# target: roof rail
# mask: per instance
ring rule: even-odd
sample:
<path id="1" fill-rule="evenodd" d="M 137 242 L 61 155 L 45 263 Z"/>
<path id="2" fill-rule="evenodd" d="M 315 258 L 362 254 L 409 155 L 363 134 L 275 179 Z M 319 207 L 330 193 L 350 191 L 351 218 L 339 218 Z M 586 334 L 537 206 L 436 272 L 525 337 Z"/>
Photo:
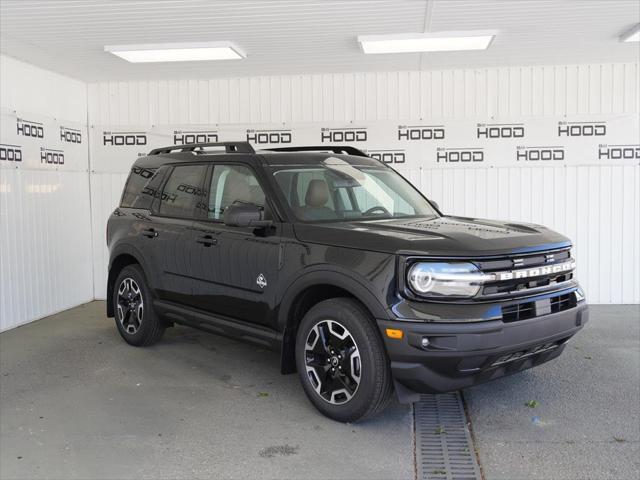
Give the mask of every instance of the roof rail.
<path id="1" fill-rule="evenodd" d="M 220 146 L 224 146 L 226 153 L 247 153 L 252 154 L 256 152 L 249 143 L 240 141 L 241 142 L 226 142 L 204 143 L 195 143 L 180 145 L 175 145 L 158 148 L 151 150 L 148 155 L 168 154 L 174 151 L 187 152 L 192 152 L 209 147 Z"/>
<path id="2" fill-rule="evenodd" d="M 283 147 L 263 149 L 267 151 L 284 152 L 309 151 L 329 151 L 338 154 L 345 154 L 364 157 L 368 157 L 368 155 L 359 149 L 351 146 L 328 145 L 326 146 L 312 146 L 290 147 Z"/>

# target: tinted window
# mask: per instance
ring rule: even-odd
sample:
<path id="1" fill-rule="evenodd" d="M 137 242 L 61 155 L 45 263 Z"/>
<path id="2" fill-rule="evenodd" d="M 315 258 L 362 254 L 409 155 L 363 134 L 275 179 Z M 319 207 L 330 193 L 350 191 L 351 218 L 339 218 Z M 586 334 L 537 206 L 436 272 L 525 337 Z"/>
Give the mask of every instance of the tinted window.
<path id="1" fill-rule="evenodd" d="M 275 178 L 287 201 L 297 217 L 304 221 L 379 218 L 394 218 L 416 216 L 433 216 L 437 215 L 429 203 L 405 180 L 392 170 L 386 168 L 351 165 L 337 158 L 330 157 L 317 167 L 282 168 L 274 171 Z"/>
<path id="2" fill-rule="evenodd" d="M 208 212 L 208 218 L 217 220 L 221 219 L 224 209 L 235 202 L 251 203 L 263 207 L 265 206 L 265 195 L 255 176 L 249 168 L 241 165 L 215 165 L 210 186 Z"/>
<path id="3" fill-rule="evenodd" d="M 121 201 L 121 207 L 130 208 L 149 208 L 153 197 L 143 199 L 143 191 L 155 176 L 156 169 L 149 169 L 137 167 L 133 167 L 128 178 Z"/>
<path id="4" fill-rule="evenodd" d="M 170 166 L 163 166 L 158 169 L 154 175 L 144 187 L 140 196 L 133 202 L 133 207 L 140 208 L 151 209 L 152 207 L 153 199 L 161 197 L 162 187 L 163 182 L 170 170 Z"/>
<path id="5" fill-rule="evenodd" d="M 199 216 L 198 210 L 203 210 L 203 194 L 202 183 L 206 173 L 207 165 L 182 165 L 174 168 L 169 177 L 164 187 L 160 204 L 159 211 L 161 215 L 180 217 L 194 217 Z"/>
<path id="6" fill-rule="evenodd" d="M 326 173 L 322 170 L 307 169 L 298 173 L 296 182 L 297 190 L 296 194 L 299 199 L 299 203 L 301 207 L 306 207 L 308 202 L 310 199 L 307 194 L 309 191 L 313 180 L 323 182 L 327 181 Z M 325 205 L 330 209 L 335 210 L 335 207 L 333 197 L 329 194 Z"/>

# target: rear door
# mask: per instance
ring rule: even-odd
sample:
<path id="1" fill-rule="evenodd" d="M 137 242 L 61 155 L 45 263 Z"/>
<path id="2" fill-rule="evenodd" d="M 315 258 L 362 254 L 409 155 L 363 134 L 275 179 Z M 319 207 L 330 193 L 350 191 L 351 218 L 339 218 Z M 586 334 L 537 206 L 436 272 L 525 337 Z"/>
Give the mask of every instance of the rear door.
<path id="1" fill-rule="evenodd" d="M 128 245 L 141 256 L 149 286 L 157 295 L 162 269 L 160 262 L 162 257 L 158 241 L 158 226 L 155 218 L 152 214 L 153 202 L 159 198 L 163 182 L 171 168 L 165 165 L 156 170 L 134 166 L 127 181 L 121 200 L 119 208 L 115 211 L 111 221 L 126 221 L 129 227 L 125 237 L 121 239 L 121 243 Z M 109 228 L 110 231 L 118 231 L 118 228 Z"/>
<path id="2" fill-rule="evenodd" d="M 193 293 L 197 274 L 192 268 L 194 264 L 192 258 L 196 245 L 196 235 L 193 228 L 195 219 L 205 214 L 204 193 L 203 187 L 208 166 L 205 162 L 196 164 L 175 165 L 169 173 L 159 198 L 154 205 L 153 226 L 154 244 L 158 252 L 156 260 L 161 267 L 158 292 L 158 296 L 162 299 L 186 305 L 194 305 Z"/>
<path id="3" fill-rule="evenodd" d="M 212 313 L 243 320 L 248 322 L 269 325 L 272 316 L 277 288 L 279 265 L 281 258 L 281 225 L 275 221 L 273 228 L 261 229 L 225 226 L 223 222 L 223 210 L 234 202 L 252 203 L 264 207 L 266 219 L 273 219 L 273 214 L 264 190 L 252 168 L 244 164 L 221 164 L 215 163 L 205 190 L 207 198 L 206 218 L 195 221 L 194 226 L 197 238 L 203 241 L 197 245 L 198 253 L 193 256 L 198 264 L 200 278 L 196 285 L 196 296 L 200 307 Z"/>

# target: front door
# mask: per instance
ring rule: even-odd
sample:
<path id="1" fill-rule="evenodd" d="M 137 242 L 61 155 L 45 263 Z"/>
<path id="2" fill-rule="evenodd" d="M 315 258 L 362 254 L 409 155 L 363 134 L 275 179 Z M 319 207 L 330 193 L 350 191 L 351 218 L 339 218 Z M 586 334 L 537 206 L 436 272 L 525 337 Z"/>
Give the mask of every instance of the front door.
<path id="1" fill-rule="evenodd" d="M 214 164 L 207 192 L 207 218 L 194 222 L 194 228 L 197 237 L 202 239 L 203 243 L 199 244 L 198 253 L 192 257 L 198 264 L 199 279 L 195 286 L 198 305 L 209 312 L 254 323 L 269 325 L 273 311 L 280 258 L 281 239 L 280 224 L 268 229 L 259 229 L 227 226 L 222 222 L 224 208 L 235 202 L 253 203 L 265 208 L 265 218 L 270 219 L 272 215 L 263 189 L 250 166 L 239 164 Z"/>

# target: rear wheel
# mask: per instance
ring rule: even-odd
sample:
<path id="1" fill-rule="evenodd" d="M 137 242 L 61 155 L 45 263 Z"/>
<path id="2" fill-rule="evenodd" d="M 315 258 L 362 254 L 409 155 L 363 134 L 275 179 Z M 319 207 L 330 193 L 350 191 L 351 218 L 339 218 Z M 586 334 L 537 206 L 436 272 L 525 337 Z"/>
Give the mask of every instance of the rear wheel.
<path id="1" fill-rule="evenodd" d="M 325 300 L 312 307 L 302 320 L 298 329 L 296 341 L 296 360 L 297 368 L 305 393 L 317 409 L 325 415 L 335 420 L 343 422 L 352 422 L 376 415 L 385 408 L 391 396 L 392 390 L 392 381 L 387 357 L 382 342 L 371 317 L 357 301 L 347 298 Z"/>
<path id="2" fill-rule="evenodd" d="M 142 269 L 137 265 L 129 265 L 122 270 L 115 281 L 113 296 L 116 325 L 120 334 L 127 343 L 136 346 L 146 346 L 157 342 L 163 335 L 165 327 L 154 311 L 151 303 L 152 299 Z"/>

